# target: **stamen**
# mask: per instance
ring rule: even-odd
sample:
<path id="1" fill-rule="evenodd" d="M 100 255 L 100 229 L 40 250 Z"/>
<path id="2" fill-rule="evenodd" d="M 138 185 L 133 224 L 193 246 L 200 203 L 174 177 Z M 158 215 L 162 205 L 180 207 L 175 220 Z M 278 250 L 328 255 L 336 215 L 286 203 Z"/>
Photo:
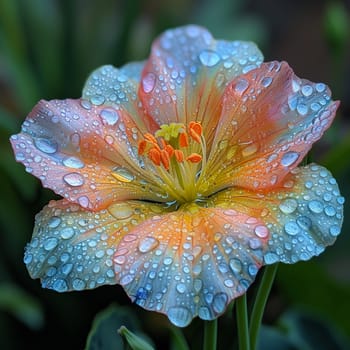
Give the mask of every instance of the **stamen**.
<path id="1" fill-rule="evenodd" d="M 175 150 L 174 153 L 176 160 L 178 163 L 182 163 L 184 160 L 184 153 L 180 150 Z"/>
<path id="2" fill-rule="evenodd" d="M 202 131 L 202 127 L 200 123 L 196 122 L 190 122 L 189 127 L 189 133 L 192 139 L 198 143 L 202 142 L 201 141 Z"/>
<path id="3" fill-rule="evenodd" d="M 192 163 L 198 163 L 202 160 L 202 156 L 197 153 L 193 153 L 187 157 L 186 160 L 190 161 Z"/>
<path id="4" fill-rule="evenodd" d="M 160 166 L 161 164 L 161 153 L 157 148 L 153 148 L 149 150 L 148 155 L 149 158 L 155 165 Z"/>
<path id="5" fill-rule="evenodd" d="M 167 151 L 163 149 L 163 150 L 160 151 L 160 156 L 161 162 L 166 170 L 169 170 L 170 160 L 170 159 L 169 155 Z"/>
<path id="6" fill-rule="evenodd" d="M 188 136 L 186 132 L 182 132 L 184 133 L 180 133 L 179 138 L 179 143 L 180 147 L 184 148 L 188 147 L 189 143 L 188 138 Z"/>
<path id="7" fill-rule="evenodd" d="M 147 145 L 147 142 L 144 140 L 143 140 L 139 142 L 138 147 L 138 155 L 143 155 L 145 153 Z"/>

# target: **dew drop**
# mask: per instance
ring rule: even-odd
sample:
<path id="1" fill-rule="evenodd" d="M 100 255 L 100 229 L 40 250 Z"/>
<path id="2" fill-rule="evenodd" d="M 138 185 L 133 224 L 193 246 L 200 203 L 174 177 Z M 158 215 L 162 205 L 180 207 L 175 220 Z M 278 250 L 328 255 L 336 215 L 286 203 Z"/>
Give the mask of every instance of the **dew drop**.
<path id="1" fill-rule="evenodd" d="M 271 264 L 275 263 L 279 261 L 279 258 L 277 254 L 273 253 L 267 253 L 266 255 L 265 253 L 264 260 L 266 264 Z"/>
<path id="2" fill-rule="evenodd" d="M 264 238 L 268 237 L 269 231 L 267 227 L 263 225 L 259 225 L 255 227 L 254 231 L 257 236 L 261 238 Z"/>
<path id="3" fill-rule="evenodd" d="M 216 65 L 220 60 L 220 57 L 215 51 L 205 50 L 199 54 L 199 58 L 201 62 L 204 66 L 212 67 Z"/>
<path id="4" fill-rule="evenodd" d="M 105 108 L 100 112 L 100 116 L 102 120 L 103 124 L 112 126 L 116 124 L 119 118 L 117 111 L 111 108 Z"/>
<path id="5" fill-rule="evenodd" d="M 311 228 L 312 224 L 312 223 L 311 219 L 305 216 L 301 216 L 297 218 L 297 224 L 304 230 L 309 230 Z"/>
<path id="6" fill-rule="evenodd" d="M 312 86 L 308 85 L 304 85 L 301 89 L 302 94 L 306 97 L 310 96 L 313 92 L 313 90 Z"/>
<path id="7" fill-rule="evenodd" d="M 115 203 L 108 208 L 108 211 L 116 218 L 121 220 L 130 218 L 133 214 L 134 212 L 132 208 L 128 205 L 124 203 Z"/>
<path id="8" fill-rule="evenodd" d="M 39 139 L 35 139 L 34 142 L 35 146 L 41 151 L 47 154 L 52 154 L 58 151 L 58 144 L 53 140 L 48 139 L 44 138 L 37 138 Z"/>
<path id="9" fill-rule="evenodd" d="M 198 315 L 201 319 L 206 320 L 210 320 L 212 318 L 211 315 L 210 311 L 207 307 L 203 306 L 199 308 Z"/>
<path id="10" fill-rule="evenodd" d="M 313 200 L 309 202 L 308 206 L 311 212 L 318 214 L 322 212 L 324 208 L 323 204 L 319 201 L 317 200 Z"/>
<path id="11" fill-rule="evenodd" d="M 279 208 L 284 214 L 290 214 L 294 212 L 297 209 L 298 205 L 297 201 L 295 199 L 291 198 L 287 198 L 280 203 Z"/>
<path id="12" fill-rule="evenodd" d="M 232 85 L 232 87 L 237 93 L 241 94 L 249 87 L 249 83 L 247 79 L 241 78 L 235 83 L 237 84 Z"/>
<path id="13" fill-rule="evenodd" d="M 240 273 L 242 270 L 242 263 L 239 259 L 235 258 L 231 259 L 229 263 L 230 267 L 234 273 Z"/>
<path id="14" fill-rule="evenodd" d="M 58 244 L 58 240 L 55 238 L 49 238 L 47 239 L 46 239 L 43 246 L 45 250 L 50 251 L 54 249 Z"/>
<path id="15" fill-rule="evenodd" d="M 300 228 L 297 223 L 293 221 L 288 221 L 284 226 L 285 232 L 290 235 L 294 236 L 300 233 Z"/>
<path id="16" fill-rule="evenodd" d="M 117 167 L 113 169 L 112 175 L 119 181 L 127 183 L 133 181 L 135 178 L 135 176 L 129 172 L 129 171 L 124 168 Z"/>
<path id="17" fill-rule="evenodd" d="M 266 88 L 271 85 L 272 81 L 272 78 L 270 77 L 264 77 L 261 82 L 262 85 Z"/>
<path id="18" fill-rule="evenodd" d="M 256 276 L 256 275 L 258 271 L 258 269 L 256 265 L 252 264 L 251 263 L 248 267 L 248 272 L 252 277 Z"/>
<path id="19" fill-rule="evenodd" d="M 154 73 L 150 72 L 145 75 L 142 80 L 142 86 L 145 93 L 150 93 L 154 89 L 156 82 L 156 77 Z"/>
<path id="20" fill-rule="evenodd" d="M 333 237 L 334 235 L 334 237 L 339 235 L 341 231 L 341 229 L 338 225 L 334 225 L 330 227 L 329 232 Z"/>
<path id="21" fill-rule="evenodd" d="M 86 196 L 81 196 L 78 198 L 78 202 L 80 206 L 84 208 L 88 208 L 89 206 L 89 202 L 90 204 L 89 198 Z"/>
<path id="22" fill-rule="evenodd" d="M 92 104 L 96 105 L 97 106 L 102 105 L 105 101 L 105 97 L 101 95 L 94 95 L 96 96 L 92 96 L 90 100 Z"/>
<path id="23" fill-rule="evenodd" d="M 184 283 L 180 283 L 176 285 L 176 290 L 180 293 L 182 294 L 183 293 L 186 291 L 186 285 Z"/>
<path id="24" fill-rule="evenodd" d="M 80 102 L 81 105 L 84 109 L 89 110 L 91 109 L 91 105 L 89 101 L 84 99 L 83 98 Z"/>
<path id="25" fill-rule="evenodd" d="M 216 313 L 221 313 L 225 310 L 226 304 L 227 306 L 228 297 L 226 293 L 219 293 L 215 295 L 212 303 L 213 309 Z"/>
<path id="26" fill-rule="evenodd" d="M 296 162 L 299 157 L 299 154 L 291 151 L 292 152 L 288 152 L 283 155 L 281 160 L 281 164 L 286 167 L 290 166 Z"/>
<path id="27" fill-rule="evenodd" d="M 256 144 L 251 144 L 253 145 L 250 145 L 246 147 L 242 150 L 242 155 L 243 157 L 247 157 L 252 155 L 256 153 L 258 149 L 258 148 Z"/>
<path id="28" fill-rule="evenodd" d="M 77 278 L 73 280 L 72 285 L 73 289 L 79 291 L 83 290 L 85 288 L 86 284 L 84 281 L 78 278 Z"/>
<path id="29" fill-rule="evenodd" d="M 192 319 L 192 315 L 189 309 L 185 307 L 181 306 L 176 306 L 169 308 L 167 314 L 169 319 L 175 326 L 180 327 L 184 327 L 188 325 L 191 321 Z"/>
<path id="30" fill-rule="evenodd" d="M 60 224 L 62 220 L 58 217 L 56 216 L 52 216 L 54 217 L 51 217 L 48 223 L 48 227 L 52 229 L 57 228 Z"/>
<path id="31" fill-rule="evenodd" d="M 73 237 L 74 233 L 74 229 L 70 227 L 68 227 L 66 228 L 61 231 L 61 235 L 62 239 L 71 239 L 69 238 Z"/>
<path id="32" fill-rule="evenodd" d="M 60 292 L 64 292 L 68 290 L 68 286 L 66 281 L 63 279 L 58 279 L 53 283 L 52 287 L 55 291 Z"/>
<path id="33" fill-rule="evenodd" d="M 78 187 L 83 185 L 84 184 L 84 180 L 82 176 L 78 173 L 73 172 L 75 173 L 70 173 L 63 176 L 63 180 L 69 185 L 73 187 Z"/>
<path id="34" fill-rule="evenodd" d="M 71 156 L 66 158 L 62 161 L 63 165 L 70 168 L 79 169 L 84 167 L 84 163 L 78 158 Z"/>
<path id="35" fill-rule="evenodd" d="M 146 253 L 154 249 L 159 245 L 159 241 L 156 239 L 152 237 L 145 237 L 139 242 L 139 246 L 138 247 L 141 253 Z"/>

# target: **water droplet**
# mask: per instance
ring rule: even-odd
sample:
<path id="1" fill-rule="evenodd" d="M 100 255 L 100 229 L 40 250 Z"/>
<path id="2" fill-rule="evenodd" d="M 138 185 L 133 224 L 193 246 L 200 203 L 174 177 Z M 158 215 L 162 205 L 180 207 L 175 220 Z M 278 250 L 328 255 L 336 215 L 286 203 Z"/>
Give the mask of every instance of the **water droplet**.
<path id="1" fill-rule="evenodd" d="M 291 151 L 286 153 L 282 156 L 281 163 L 282 165 L 286 167 L 290 166 L 295 163 L 298 159 L 299 158 L 299 154 L 295 152 Z"/>
<path id="2" fill-rule="evenodd" d="M 203 306 L 199 308 L 198 315 L 201 319 L 205 320 L 209 320 L 213 318 L 212 317 L 210 311 L 207 307 Z"/>
<path id="3" fill-rule="evenodd" d="M 47 239 L 46 239 L 43 246 L 45 250 L 50 251 L 54 249 L 58 244 L 58 240 L 55 238 L 49 238 Z"/>
<path id="4" fill-rule="evenodd" d="M 83 290 L 85 288 L 86 284 L 84 281 L 78 278 L 77 278 L 73 280 L 72 285 L 73 289 L 79 291 Z"/>
<path id="5" fill-rule="evenodd" d="M 89 202 L 90 204 L 89 198 L 86 196 L 80 196 L 78 199 L 78 203 L 81 207 L 86 208 L 90 207 L 89 206 Z"/>
<path id="6" fill-rule="evenodd" d="M 271 264 L 275 263 L 279 261 L 279 258 L 277 254 L 273 253 L 267 253 L 266 255 L 265 253 L 264 260 L 266 264 Z"/>
<path id="7" fill-rule="evenodd" d="M 304 230 L 309 230 L 311 228 L 312 224 L 312 223 L 311 219 L 305 216 L 299 216 L 296 221 L 299 226 Z"/>
<path id="8" fill-rule="evenodd" d="M 87 110 L 90 110 L 91 109 L 91 105 L 89 101 L 84 99 L 82 99 L 80 103 L 83 108 Z"/>
<path id="9" fill-rule="evenodd" d="M 334 207 L 329 205 L 325 207 L 324 210 L 326 214 L 326 215 L 331 217 L 335 215 L 336 213 L 336 211 Z"/>
<path id="10" fill-rule="evenodd" d="M 316 91 L 318 92 L 322 92 L 326 89 L 326 85 L 322 83 L 317 83 L 316 86 Z"/>
<path id="11" fill-rule="evenodd" d="M 296 222 L 292 221 L 289 221 L 291 222 L 287 222 L 284 226 L 284 230 L 285 228 L 286 233 L 293 236 L 298 234 L 299 232 L 300 234 L 300 228 Z"/>
<path id="12" fill-rule="evenodd" d="M 57 228 L 60 224 L 62 220 L 58 217 L 57 216 L 53 216 L 53 218 L 52 216 L 48 222 L 48 227 L 52 229 Z"/>
<path id="13" fill-rule="evenodd" d="M 252 277 L 256 276 L 257 272 L 258 272 L 258 267 L 255 265 L 254 264 L 250 264 L 248 267 L 248 272 Z"/>
<path id="14" fill-rule="evenodd" d="M 261 82 L 262 85 L 266 88 L 271 85 L 272 81 L 272 78 L 270 77 L 264 77 Z"/>
<path id="15" fill-rule="evenodd" d="M 73 268 L 73 264 L 71 263 L 67 263 L 63 265 L 62 264 L 61 270 L 63 274 L 67 275 L 71 272 Z"/>
<path id="16" fill-rule="evenodd" d="M 136 177 L 129 172 L 129 171 L 124 168 L 117 167 L 113 169 L 112 175 L 119 181 L 127 183 L 133 181 L 135 178 Z"/>
<path id="17" fill-rule="evenodd" d="M 116 124 L 119 118 L 117 111 L 111 108 L 105 108 L 100 112 L 100 116 L 102 120 L 103 124 L 112 126 Z"/>
<path id="18" fill-rule="evenodd" d="M 323 204 L 319 201 L 317 200 L 313 200 L 309 202 L 308 206 L 310 210 L 314 213 L 318 214 L 322 212 L 324 208 Z"/>
<path id="19" fill-rule="evenodd" d="M 62 239 L 71 239 L 69 238 L 73 237 L 74 233 L 74 229 L 70 227 L 68 227 L 66 228 L 61 231 L 61 235 Z"/>
<path id="20" fill-rule="evenodd" d="M 254 231 L 257 236 L 261 238 L 264 238 L 268 237 L 269 231 L 267 227 L 263 225 L 259 225 L 255 227 Z"/>
<path id="21" fill-rule="evenodd" d="M 150 93 L 154 89 L 156 82 L 156 77 L 154 73 L 150 72 L 145 75 L 142 80 L 142 86 L 145 93 Z"/>
<path id="22" fill-rule="evenodd" d="M 159 245 L 159 241 L 153 237 L 145 237 L 139 242 L 139 246 L 138 247 L 141 253 L 146 253 L 154 249 Z"/>
<path id="23" fill-rule="evenodd" d="M 33 260 L 33 255 L 29 253 L 25 253 L 23 261 L 26 265 L 30 264 Z"/>
<path id="24" fill-rule="evenodd" d="M 132 275 L 128 274 L 124 276 L 123 276 L 120 281 L 120 283 L 123 287 L 124 286 L 130 283 L 134 280 L 134 277 Z"/>
<path id="25" fill-rule="evenodd" d="M 182 294 L 183 293 L 186 291 L 186 285 L 184 283 L 180 283 L 176 285 L 176 290 L 180 293 Z"/>
<path id="26" fill-rule="evenodd" d="M 52 287 L 55 291 L 60 292 L 64 292 L 68 290 L 68 286 L 66 281 L 63 279 L 58 279 L 53 283 Z"/>
<path id="27" fill-rule="evenodd" d="M 201 62 L 204 66 L 212 67 L 216 65 L 220 60 L 220 57 L 215 51 L 205 50 L 199 54 L 199 58 Z"/>
<path id="28" fill-rule="evenodd" d="M 128 204 L 124 203 L 115 203 L 108 208 L 108 210 L 115 218 L 120 219 L 127 219 L 131 217 L 134 213 L 134 211 Z"/>
<path id="29" fill-rule="evenodd" d="M 84 163 L 78 158 L 71 156 L 72 157 L 65 158 L 62 162 L 65 166 L 70 168 L 79 169 L 84 167 Z"/>
<path id="30" fill-rule="evenodd" d="M 241 94 L 249 87 L 249 83 L 247 79 L 241 78 L 242 79 L 238 79 L 238 80 L 234 85 L 233 83 L 232 87 L 237 93 Z"/>
<path id="31" fill-rule="evenodd" d="M 256 144 L 252 144 L 248 146 L 243 149 L 242 150 L 242 155 L 243 157 L 247 157 L 252 155 L 256 153 L 258 149 L 257 145 Z"/>
<path id="32" fill-rule="evenodd" d="M 226 293 L 219 293 L 215 295 L 212 303 L 213 309 L 216 313 L 221 313 L 225 310 L 226 304 L 227 306 L 228 297 Z"/>
<path id="33" fill-rule="evenodd" d="M 169 307 L 167 314 L 169 319 L 175 326 L 180 327 L 185 327 L 190 323 L 192 319 L 192 315 L 189 309 L 185 307 L 181 306 L 175 306 L 170 308 Z"/>
<path id="34" fill-rule="evenodd" d="M 338 225 L 334 225 L 330 227 L 329 232 L 332 236 L 338 236 L 340 234 L 341 230 L 341 229 Z"/>
<path id="35" fill-rule="evenodd" d="M 301 89 L 302 94 L 306 97 L 310 96 L 313 92 L 313 90 L 312 86 L 308 85 L 304 85 Z"/>
<path id="36" fill-rule="evenodd" d="M 229 263 L 230 267 L 234 273 L 240 273 L 242 270 L 242 263 L 239 259 L 235 258 L 231 259 Z"/>
<path id="37" fill-rule="evenodd" d="M 229 288 L 230 288 L 234 287 L 234 283 L 231 279 L 228 279 L 224 280 L 224 285 Z"/>
<path id="38" fill-rule="evenodd" d="M 102 105 L 105 101 L 105 97 L 101 95 L 94 95 L 96 96 L 92 96 L 90 100 L 92 104 L 96 105 L 97 106 Z"/>
<path id="39" fill-rule="evenodd" d="M 297 201 L 295 199 L 291 198 L 287 198 L 280 203 L 279 208 L 284 214 L 290 214 L 294 212 L 297 209 L 298 205 Z"/>
<path id="40" fill-rule="evenodd" d="M 78 173 L 70 173 L 63 176 L 63 180 L 69 185 L 74 187 L 78 187 L 83 185 L 84 184 L 84 180 L 82 176 Z"/>
<path id="41" fill-rule="evenodd" d="M 37 138 L 39 139 L 34 139 L 34 143 L 37 148 L 41 151 L 47 154 L 52 154 L 58 151 L 58 143 L 57 145 L 56 141 L 44 138 Z"/>

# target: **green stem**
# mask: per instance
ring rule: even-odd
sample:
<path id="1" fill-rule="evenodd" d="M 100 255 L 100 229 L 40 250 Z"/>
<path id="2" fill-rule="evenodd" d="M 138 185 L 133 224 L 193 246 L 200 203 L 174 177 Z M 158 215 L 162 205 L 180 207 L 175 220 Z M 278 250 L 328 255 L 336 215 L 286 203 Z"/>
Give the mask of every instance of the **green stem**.
<path id="1" fill-rule="evenodd" d="M 239 350 L 250 350 L 250 344 L 248 324 L 247 302 L 247 298 L 246 294 L 245 294 L 240 297 L 241 298 L 236 299 L 236 314 L 237 324 L 238 338 Z"/>
<path id="2" fill-rule="evenodd" d="M 216 349 L 217 339 L 217 319 L 210 321 L 205 321 L 204 324 L 204 341 L 203 350 L 214 350 Z"/>
<path id="3" fill-rule="evenodd" d="M 267 300 L 275 277 L 278 266 L 278 264 L 274 264 L 267 267 L 266 265 L 255 300 L 251 315 L 249 332 L 251 345 L 251 350 L 255 350 L 257 345 L 258 337 L 262 319 Z"/>

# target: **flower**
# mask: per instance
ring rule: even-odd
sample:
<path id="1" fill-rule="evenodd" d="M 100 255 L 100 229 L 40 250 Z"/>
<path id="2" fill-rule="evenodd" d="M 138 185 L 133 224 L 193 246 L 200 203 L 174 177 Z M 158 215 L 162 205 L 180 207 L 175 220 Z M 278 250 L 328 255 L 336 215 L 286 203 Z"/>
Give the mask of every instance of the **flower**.
<path id="1" fill-rule="evenodd" d="M 40 101 L 24 121 L 21 133 L 10 138 L 18 161 L 22 162 L 28 171 L 40 179 L 44 187 L 48 187 L 64 198 L 50 203 L 37 215 L 32 240 L 26 248 L 24 260 L 32 277 L 41 279 L 43 286 L 60 292 L 93 288 L 107 284 L 121 284 L 133 301 L 145 308 L 166 314 L 172 323 L 178 326 L 187 326 L 196 315 L 208 321 L 223 313 L 231 300 L 245 293 L 261 266 L 278 262 L 293 263 L 318 255 L 335 240 L 341 229 L 344 200 L 332 175 L 323 167 L 313 164 L 298 167 L 314 142 L 319 139 L 332 122 L 339 103 L 331 100 L 330 91 L 325 85 L 297 78 L 286 62 L 263 62 L 262 54 L 253 43 L 214 40 L 209 32 L 197 26 L 188 26 L 166 31 L 154 44 L 148 61 L 131 63 L 119 69 L 109 66 L 98 68 L 87 80 L 81 99 Z"/>

